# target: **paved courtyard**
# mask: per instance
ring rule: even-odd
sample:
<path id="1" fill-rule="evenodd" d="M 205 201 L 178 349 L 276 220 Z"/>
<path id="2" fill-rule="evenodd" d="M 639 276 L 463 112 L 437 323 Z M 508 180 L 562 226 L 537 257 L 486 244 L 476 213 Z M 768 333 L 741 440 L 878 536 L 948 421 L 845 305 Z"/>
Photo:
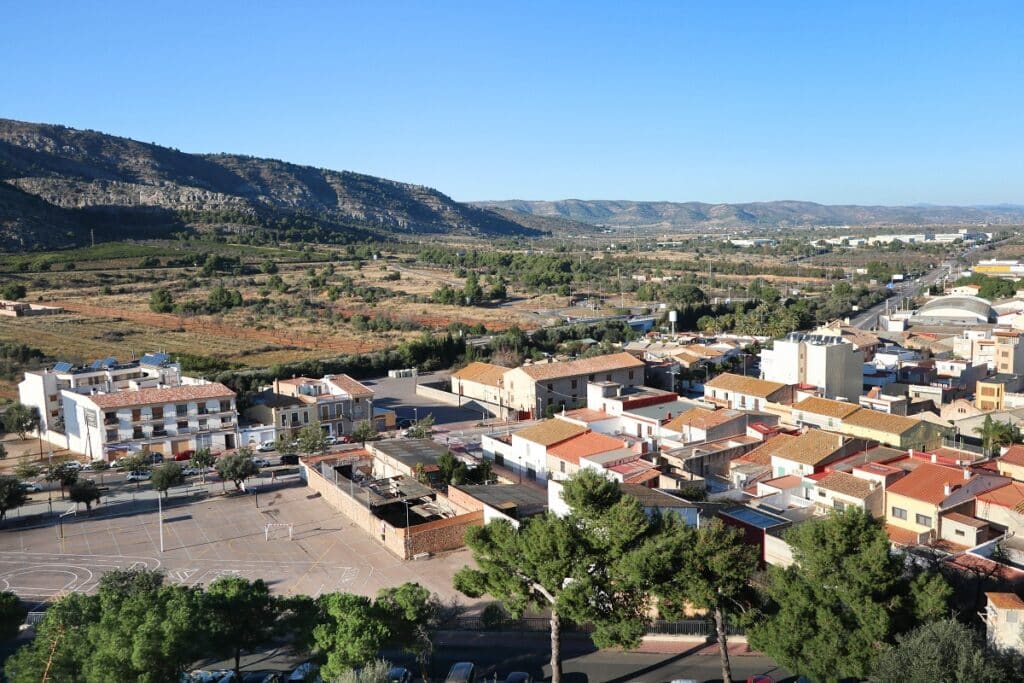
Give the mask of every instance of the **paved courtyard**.
<path id="1" fill-rule="evenodd" d="M 262 491 L 256 496 L 244 494 L 222 495 L 220 483 L 207 485 L 211 495 L 187 495 L 181 490 L 164 501 L 164 552 L 160 552 L 157 501 L 151 490 L 112 497 L 89 513 L 62 516 L 64 540 L 56 515 L 70 508 L 67 502 L 54 506 L 55 514 L 8 520 L 0 529 L 0 590 L 12 590 L 31 603 L 44 603 L 67 591 L 93 591 L 102 573 L 115 568 L 143 567 L 165 571 L 170 582 L 189 585 L 206 584 L 221 576 L 232 575 L 265 579 L 275 593 L 318 595 L 339 590 L 374 596 L 380 588 L 415 580 L 447 600 L 458 595 L 451 585 L 451 575 L 470 559 L 465 549 L 427 560 L 408 562 L 399 560 L 318 497 L 295 476 Z M 266 541 L 267 524 L 282 525 L 292 524 L 292 541 L 285 526 L 273 526 Z"/>

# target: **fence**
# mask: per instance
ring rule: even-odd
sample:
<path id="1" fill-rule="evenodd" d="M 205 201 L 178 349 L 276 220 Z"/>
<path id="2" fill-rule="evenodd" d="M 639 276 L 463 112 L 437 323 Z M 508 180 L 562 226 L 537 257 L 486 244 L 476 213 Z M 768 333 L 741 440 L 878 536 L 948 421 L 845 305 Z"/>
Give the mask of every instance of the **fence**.
<path id="1" fill-rule="evenodd" d="M 472 617 L 459 617 L 446 627 L 451 630 L 464 631 L 534 632 L 547 632 L 550 627 L 550 620 L 546 617 L 529 617 L 507 620 L 498 624 L 485 624 L 484 619 Z M 664 635 L 706 637 L 715 636 L 715 627 L 712 621 L 701 619 L 676 621 L 656 620 L 650 622 L 647 627 L 647 635 Z M 581 625 L 563 621 L 562 631 L 568 633 L 589 633 L 594 630 L 592 626 L 585 624 Z M 743 630 L 729 626 L 728 631 L 730 635 L 743 635 Z"/>

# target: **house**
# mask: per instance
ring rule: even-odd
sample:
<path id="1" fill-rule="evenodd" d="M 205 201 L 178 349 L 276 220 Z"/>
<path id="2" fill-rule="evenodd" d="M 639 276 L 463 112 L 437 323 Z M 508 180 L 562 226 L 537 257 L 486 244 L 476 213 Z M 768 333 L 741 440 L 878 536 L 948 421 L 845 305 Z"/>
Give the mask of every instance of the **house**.
<path id="1" fill-rule="evenodd" d="M 637 500 L 649 517 L 658 514 L 673 514 L 690 527 L 699 528 L 705 525 L 713 519 L 717 510 L 721 508 L 723 504 L 719 503 L 691 502 L 682 497 L 664 490 L 635 484 L 626 484 L 620 483 L 619 487 L 622 494 Z"/>
<path id="2" fill-rule="evenodd" d="M 514 472 L 525 476 L 530 480 L 546 481 L 548 477 L 548 460 L 547 453 L 549 448 L 587 432 L 587 428 L 568 421 L 557 419 L 549 419 L 512 433 L 509 456 L 504 457 L 504 465 L 511 468 Z"/>
<path id="3" fill-rule="evenodd" d="M 1024 601 L 1016 593 L 1006 592 L 986 592 L 987 604 L 983 618 L 985 622 L 988 642 L 998 648 L 1024 652 Z"/>
<path id="4" fill-rule="evenodd" d="M 1024 531 L 1024 483 L 1013 481 L 1008 481 L 1003 485 L 977 495 L 975 503 L 975 516 L 991 523 L 1016 535 Z"/>
<path id="5" fill-rule="evenodd" d="M 614 382 L 626 388 L 644 384 L 644 362 L 625 352 L 577 360 L 560 362 L 537 362 L 507 371 L 503 377 L 504 405 L 523 414 L 536 417 L 548 411 L 580 407 L 587 399 L 587 383 L 601 381 Z"/>
<path id="6" fill-rule="evenodd" d="M 460 398 L 460 405 L 463 398 L 479 401 L 498 406 L 503 405 L 502 390 L 502 382 L 505 374 L 509 369 L 501 366 L 482 362 L 471 362 L 466 367 L 462 368 L 451 375 L 451 392 Z"/>
<path id="7" fill-rule="evenodd" d="M 303 402 L 295 397 L 276 393 L 269 388 L 252 395 L 250 402 L 250 406 L 244 410 L 244 416 L 248 419 L 264 425 L 273 425 L 275 429 L 274 438 L 281 433 L 289 437 L 294 437 L 296 432 L 303 427 L 315 421 L 315 412 L 313 406 Z"/>
<path id="8" fill-rule="evenodd" d="M 438 470 L 437 465 L 438 458 L 449 450 L 446 447 L 429 438 L 421 439 L 390 439 L 366 442 L 365 448 L 373 457 L 373 475 L 377 478 L 406 477 L 414 480 L 418 479 L 420 474 L 429 477 Z"/>
<path id="9" fill-rule="evenodd" d="M 873 517 L 880 517 L 884 510 L 884 497 L 883 488 L 876 479 L 861 475 L 860 471 L 855 468 L 852 473 L 837 471 L 826 472 L 808 477 L 814 482 L 808 492 L 809 497 L 819 509 L 828 510 L 834 509 L 842 511 L 851 507 L 867 512 Z"/>
<path id="10" fill-rule="evenodd" d="M 970 284 L 960 285 L 949 288 L 948 293 L 949 295 L 958 296 L 963 296 L 978 297 L 981 290 L 980 285 Z"/>
<path id="11" fill-rule="evenodd" d="M 803 333 L 794 332 L 781 339 L 774 340 L 773 349 L 763 349 L 760 354 L 762 377 L 768 381 L 789 385 L 806 385 L 816 387 L 826 398 L 843 398 L 851 401 L 861 394 L 864 354 L 859 349 L 839 336 L 808 335 Z"/>
<path id="12" fill-rule="evenodd" d="M 777 477 L 789 475 L 807 476 L 823 470 L 826 465 L 864 449 L 866 445 L 866 441 L 840 434 L 813 429 L 809 429 L 802 434 L 787 441 L 771 454 L 771 472 Z"/>
<path id="13" fill-rule="evenodd" d="M 661 426 L 661 434 L 667 438 L 676 438 L 684 443 L 712 441 L 745 433 L 747 426 L 747 412 L 731 409 L 720 409 L 714 410 L 698 407 L 694 407 L 669 420 Z"/>
<path id="14" fill-rule="evenodd" d="M 571 437 L 554 445 L 547 449 L 547 469 L 551 474 L 551 478 L 561 480 L 569 478 L 579 470 L 582 458 L 610 452 L 623 453 L 630 455 L 634 454 L 623 439 L 591 431 L 587 431 Z"/>
<path id="15" fill-rule="evenodd" d="M 792 387 L 782 383 L 763 380 L 730 373 L 724 373 L 705 383 L 704 388 L 705 398 L 719 404 L 736 409 L 745 410 L 760 410 L 769 403 L 787 404 L 792 402 L 793 394 Z"/>
<path id="16" fill-rule="evenodd" d="M 843 418 L 841 430 L 844 434 L 878 442 L 883 444 L 902 449 L 930 450 L 941 445 L 944 431 L 942 427 L 933 423 L 909 417 L 883 413 L 863 408 Z"/>
<path id="17" fill-rule="evenodd" d="M 318 422 L 327 435 L 332 436 L 351 435 L 360 422 L 374 419 L 373 405 L 374 391 L 345 374 L 331 374 L 319 379 L 304 377 L 276 381 L 274 385 L 275 393 L 293 397 L 312 407 L 313 412 L 312 419 Z"/>
<path id="18" fill-rule="evenodd" d="M 979 379 L 976 384 L 975 399 L 975 406 L 981 411 L 986 412 L 1006 409 L 1007 405 L 1007 395 L 1017 393 L 1024 389 L 1024 375 L 1018 374 L 1013 375 L 1005 374 L 998 374 L 984 379 Z"/>
<path id="19" fill-rule="evenodd" d="M 92 460 L 109 460 L 141 452 L 151 452 L 169 456 L 205 448 L 217 452 L 236 448 L 238 421 L 234 391 L 219 382 L 195 385 L 118 391 L 114 393 L 79 394 L 73 390 L 61 390 L 68 449 L 88 455 Z"/>
<path id="20" fill-rule="evenodd" d="M 895 532 L 890 531 L 890 539 L 901 545 L 915 545 L 939 538 L 939 521 L 942 504 L 952 493 L 964 485 L 971 477 L 969 470 L 928 463 L 922 463 L 886 489 L 885 496 L 887 531 L 896 528 Z"/>
<path id="21" fill-rule="evenodd" d="M 660 469 L 644 459 L 640 455 L 626 451 L 613 451 L 584 457 L 580 459 L 580 466 L 601 472 L 606 476 L 622 484 L 633 484 L 656 488 L 660 480 Z"/>
<path id="22" fill-rule="evenodd" d="M 1018 444 L 1012 444 L 996 461 L 997 472 L 1002 475 L 1011 478 L 1015 480 L 1024 482 L 1024 445 Z"/>
<path id="23" fill-rule="evenodd" d="M 728 477 L 733 487 L 737 489 L 742 489 L 761 480 L 771 476 L 771 457 L 789 441 L 799 437 L 784 433 L 780 433 L 769 437 L 760 445 L 730 461 Z"/>
<path id="24" fill-rule="evenodd" d="M 802 400 L 792 406 L 792 418 L 796 425 L 801 426 L 805 425 L 831 431 L 839 431 L 842 424 L 843 419 L 860 410 L 859 405 L 843 401 L 838 401 L 812 396 Z"/>
<path id="25" fill-rule="evenodd" d="M 995 369 L 998 374 L 1017 375 L 1024 374 L 1024 346 L 1021 342 L 1021 334 L 1019 330 L 995 329 L 992 334 L 995 344 Z"/>
<path id="26" fill-rule="evenodd" d="M 746 544 L 757 546 L 759 553 L 759 563 L 762 567 L 766 564 L 789 564 L 792 558 L 787 546 L 781 537 L 783 532 L 793 525 L 792 521 L 762 509 L 758 509 L 747 505 L 727 508 L 717 514 L 725 525 L 738 529 L 743 535 L 743 539 Z M 782 555 L 778 561 L 772 561 L 776 555 Z"/>

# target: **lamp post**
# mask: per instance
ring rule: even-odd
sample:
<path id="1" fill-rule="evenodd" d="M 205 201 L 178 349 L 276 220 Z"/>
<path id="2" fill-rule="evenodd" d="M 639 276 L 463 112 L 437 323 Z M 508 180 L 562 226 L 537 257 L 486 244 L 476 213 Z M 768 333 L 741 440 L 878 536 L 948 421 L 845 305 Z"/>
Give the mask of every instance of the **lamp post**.
<path id="1" fill-rule="evenodd" d="M 157 491 L 158 497 L 158 520 L 159 538 L 160 552 L 164 553 L 163 521 L 162 514 L 162 496 L 161 492 Z"/>
<path id="2" fill-rule="evenodd" d="M 50 482 L 50 486 L 48 488 L 48 502 L 49 514 L 53 515 L 52 514 L 52 482 Z M 50 474 L 49 470 L 52 470 L 52 458 L 53 454 L 51 449 L 48 455 L 48 475 Z"/>

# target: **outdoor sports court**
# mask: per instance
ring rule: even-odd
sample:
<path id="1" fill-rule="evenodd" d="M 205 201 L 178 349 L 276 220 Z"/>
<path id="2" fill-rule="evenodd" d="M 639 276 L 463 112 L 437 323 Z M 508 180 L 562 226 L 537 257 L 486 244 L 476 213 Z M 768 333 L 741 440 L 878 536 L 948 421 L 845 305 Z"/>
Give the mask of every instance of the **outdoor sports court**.
<path id="1" fill-rule="evenodd" d="M 451 575 L 470 558 L 465 550 L 422 561 L 402 562 L 342 516 L 293 476 L 253 494 L 221 495 L 221 484 L 211 484 L 198 493 L 173 492 L 163 503 L 164 552 L 160 552 L 157 501 L 152 491 L 144 491 L 125 500 L 109 499 L 89 513 L 62 516 L 63 541 L 57 516 L 7 521 L 0 530 L 0 590 L 12 590 L 32 604 L 45 603 L 68 591 L 92 591 L 103 573 L 115 568 L 141 567 L 164 570 L 170 582 L 190 585 L 206 584 L 225 574 L 265 580 L 275 593 L 318 595 L 339 590 L 374 596 L 380 588 L 415 580 L 447 600 L 457 594 L 451 586 Z"/>

